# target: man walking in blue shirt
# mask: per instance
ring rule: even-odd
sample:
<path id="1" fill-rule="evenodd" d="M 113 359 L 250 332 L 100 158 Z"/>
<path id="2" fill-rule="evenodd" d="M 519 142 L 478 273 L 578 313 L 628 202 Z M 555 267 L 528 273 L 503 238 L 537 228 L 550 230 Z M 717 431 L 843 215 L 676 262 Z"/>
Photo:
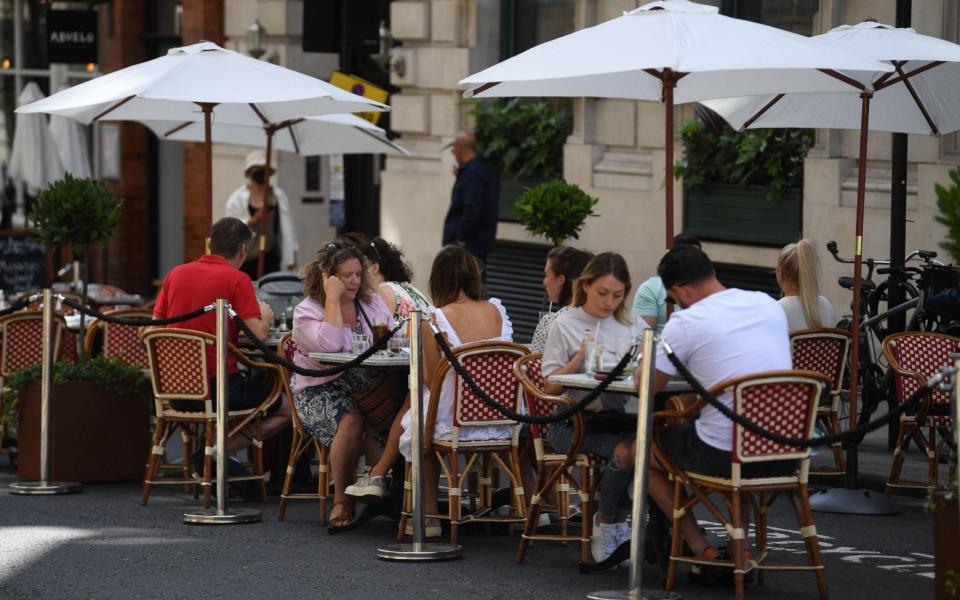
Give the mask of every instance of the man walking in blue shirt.
<path id="1" fill-rule="evenodd" d="M 499 203 L 499 178 L 494 167 L 476 152 L 476 141 L 474 135 L 467 131 L 459 131 L 452 144 L 452 151 L 458 166 L 456 170 L 456 181 L 452 192 L 451 203 L 445 219 L 442 240 L 443 245 L 461 243 L 484 264 L 496 237 Z"/>

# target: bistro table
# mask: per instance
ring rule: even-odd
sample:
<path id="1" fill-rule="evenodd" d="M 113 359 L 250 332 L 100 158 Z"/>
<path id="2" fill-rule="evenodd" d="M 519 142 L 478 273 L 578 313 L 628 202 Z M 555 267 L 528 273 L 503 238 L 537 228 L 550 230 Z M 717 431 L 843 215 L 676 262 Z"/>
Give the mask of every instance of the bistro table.
<path id="1" fill-rule="evenodd" d="M 395 475 L 392 479 L 391 489 L 381 498 L 366 504 L 363 509 L 351 523 L 338 527 L 328 526 L 328 534 L 334 534 L 346 532 L 357 528 L 377 516 L 386 516 L 392 519 L 400 520 L 402 507 L 404 471 L 405 473 L 402 456 L 393 467 Z M 398 352 L 386 351 L 380 351 L 365 359 L 362 364 L 366 367 L 388 370 L 408 370 L 410 365 L 410 354 L 406 348 Z M 342 364 L 356 359 L 358 354 L 347 352 L 328 353 L 322 352 L 307 353 L 309 358 L 320 363 L 329 364 Z"/>

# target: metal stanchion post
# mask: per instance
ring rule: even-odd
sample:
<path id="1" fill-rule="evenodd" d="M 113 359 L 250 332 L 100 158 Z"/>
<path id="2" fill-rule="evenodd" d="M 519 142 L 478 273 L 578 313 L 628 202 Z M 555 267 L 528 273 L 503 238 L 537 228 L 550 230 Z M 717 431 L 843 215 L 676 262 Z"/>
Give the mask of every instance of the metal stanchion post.
<path id="1" fill-rule="evenodd" d="M 51 466 L 51 408 L 53 388 L 52 375 L 54 354 L 53 325 L 54 304 L 53 295 L 50 289 L 43 289 L 43 306 L 41 378 L 41 417 L 40 448 L 40 481 L 12 483 L 9 487 L 9 493 L 23 495 L 53 495 L 79 492 L 82 484 L 75 482 L 50 482 Z"/>
<path id="2" fill-rule="evenodd" d="M 423 396 L 422 373 L 423 368 L 421 330 L 422 312 L 412 311 L 410 317 L 410 373 L 409 377 L 411 429 L 411 462 L 413 543 L 390 544 L 377 549 L 377 557 L 384 560 L 415 562 L 423 562 L 455 559 L 462 557 L 462 549 L 459 545 L 423 542 L 425 527 L 424 520 L 423 496 L 424 484 L 423 480 L 422 403 Z M 450 501 L 458 501 L 458 497 L 451 495 Z"/>
<path id="3" fill-rule="evenodd" d="M 227 439 L 228 389 L 227 346 L 227 311 L 229 307 L 225 299 L 219 298 L 216 302 L 216 392 L 217 412 L 216 478 L 217 494 L 215 511 L 207 511 L 183 514 L 183 522 L 188 524 L 221 525 L 260 522 L 263 518 L 260 510 L 245 510 L 228 513 L 227 498 L 228 478 L 226 446 Z"/>
<path id="4" fill-rule="evenodd" d="M 655 364 L 656 341 L 653 331 L 648 329 L 643 333 L 640 378 L 638 387 L 639 403 L 637 414 L 635 469 L 631 523 L 631 541 L 629 585 L 627 590 L 600 591 L 588 594 L 588 598 L 598 600 L 640 600 L 679 599 L 683 597 L 673 592 L 658 590 L 642 590 L 642 568 L 644 560 L 644 539 L 645 529 L 644 516 L 647 506 L 647 475 L 649 463 L 649 448 L 652 432 L 654 395 L 653 391 Z"/>

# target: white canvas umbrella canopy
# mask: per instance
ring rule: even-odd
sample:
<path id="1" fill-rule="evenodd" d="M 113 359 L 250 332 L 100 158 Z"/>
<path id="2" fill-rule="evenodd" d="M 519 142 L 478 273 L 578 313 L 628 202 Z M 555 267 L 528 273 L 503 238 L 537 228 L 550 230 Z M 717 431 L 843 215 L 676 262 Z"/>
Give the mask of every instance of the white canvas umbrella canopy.
<path id="1" fill-rule="evenodd" d="M 389 110 L 386 105 L 352 94 L 313 77 L 225 49 L 209 42 L 172 49 L 164 56 L 105 75 L 62 91 L 43 100 L 21 108 L 17 112 L 44 112 L 71 117 L 85 123 L 101 120 L 123 120 L 204 121 L 205 127 L 208 225 L 212 215 L 212 165 L 210 128 L 213 122 L 263 126 L 309 115 Z"/>
<path id="2" fill-rule="evenodd" d="M 703 102 L 737 129 L 749 127 L 816 127 L 860 130 L 857 199 L 855 231 L 853 323 L 860 323 L 863 224 L 868 130 L 941 135 L 960 129 L 960 45 L 936 38 L 918 34 L 910 28 L 896 28 L 870 20 L 852 26 L 844 25 L 810 39 L 825 49 L 852 52 L 869 59 L 883 61 L 892 66 L 896 71 L 871 77 L 850 73 L 848 94 L 779 94 L 774 96 L 733 98 Z M 859 335 L 852 338 L 850 397 L 851 426 L 856 423 Z"/>
<path id="3" fill-rule="evenodd" d="M 58 115 L 51 115 L 49 127 L 59 155 L 64 170 L 79 178 L 92 178 L 92 173 L 87 133 L 84 127 L 80 122 L 70 118 Z"/>
<path id="4" fill-rule="evenodd" d="M 722 97 L 787 92 L 828 92 L 849 90 L 837 71 L 869 77 L 871 73 L 893 69 L 870 59 L 817 46 L 804 37 L 763 25 L 718 15 L 718 8 L 680 0 L 657 0 L 604 23 L 549 41 L 460 81 L 466 96 L 484 97 L 509 96 L 605 97 L 664 101 L 666 114 L 666 241 L 669 248 L 673 234 L 673 104 Z"/>
<path id="5" fill-rule="evenodd" d="M 12 179 L 23 181 L 31 195 L 35 195 L 52 183 L 62 178 L 64 171 L 57 149 L 45 116 L 41 114 L 17 114 L 16 119 L 16 126 L 9 167 L 9 174 Z M 22 106 L 44 99 L 44 95 L 35 82 L 28 82 L 20 94 L 18 102 Z"/>
<path id="6" fill-rule="evenodd" d="M 271 143 L 273 149 L 305 155 L 377 153 L 409 155 L 408 151 L 401 146 L 389 140 L 384 130 L 364 119 L 351 114 L 338 114 L 291 120 L 276 128 Z M 214 122 L 211 142 L 245 146 L 264 147 L 270 134 L 270 128 L 262 126 L 247 126 Z M 176 141 L 204 141 L 203 123 L 187 122 L 182 123 L 146 121 L 146 125 L 161 139 Z"/>
<path id="7" fill-rule="evenodd" d="M 260 147 L 266 147 L 266 170 L 270 170 L 273 149 L 307 155 L 369 153 L 380 153 L 410 155 L 407 150 L 389 140 L 385 131 L 366 120 L 351 114 L 339 114 L 289 120 L 275 125 L 259 126 L 240 125 L 218 122 L 213 124 L 211 142 Z M 203 141 L 205 134 L 203 124 L 195 121 L 179 123 L 147 120 L 146 124 L 160 139 L 183 141 Z M 258 279 L 263 273 L 265 252 L 261 251 L 258 256 Z M 261 244 L 265 243 L 266 220 L 260 222 L 260 236 Z M 270 194 L 269 178 L 264 188 L 264 207 Z"/>

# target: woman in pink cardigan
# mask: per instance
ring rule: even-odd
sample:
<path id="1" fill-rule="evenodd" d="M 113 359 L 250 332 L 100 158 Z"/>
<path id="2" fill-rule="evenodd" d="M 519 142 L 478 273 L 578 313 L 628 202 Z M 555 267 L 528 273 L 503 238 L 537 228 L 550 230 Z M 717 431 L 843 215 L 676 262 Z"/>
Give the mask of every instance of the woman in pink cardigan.
<path id="1" fill-rule="evenodd" d="M 367 279 L 363 256 L 357 249 L 348 244 L 330 243 L 320 250 L 300 271 L 307 297 L 296 307 L 293 320 L 293 337 L 298 348 L 293 361 L 300 366 L 316 370 L 325 367 L 306 356 L 312 352 L 334 352 L 351 351 L 353 333 L 372 334 L 372 324 L 384 324 L 393 327 L 393 316 L 379 296 L 374 292 Z M 335 489 L 333 506 L 329 520 L 331 526 L 342 526 L 353 520 L 354 506 L 353 499 L 344 493 L 346 486 L 352 482 L 361 450 L 366 426 L 363 416 L 352 397 L 371 389 L 377 378 L 377 371 L 368 368 L 356 367 L 334 376 L 319 378 L 293 375 L 294 402 L 304 429 L 321 443 L 329 447 Z"/>

